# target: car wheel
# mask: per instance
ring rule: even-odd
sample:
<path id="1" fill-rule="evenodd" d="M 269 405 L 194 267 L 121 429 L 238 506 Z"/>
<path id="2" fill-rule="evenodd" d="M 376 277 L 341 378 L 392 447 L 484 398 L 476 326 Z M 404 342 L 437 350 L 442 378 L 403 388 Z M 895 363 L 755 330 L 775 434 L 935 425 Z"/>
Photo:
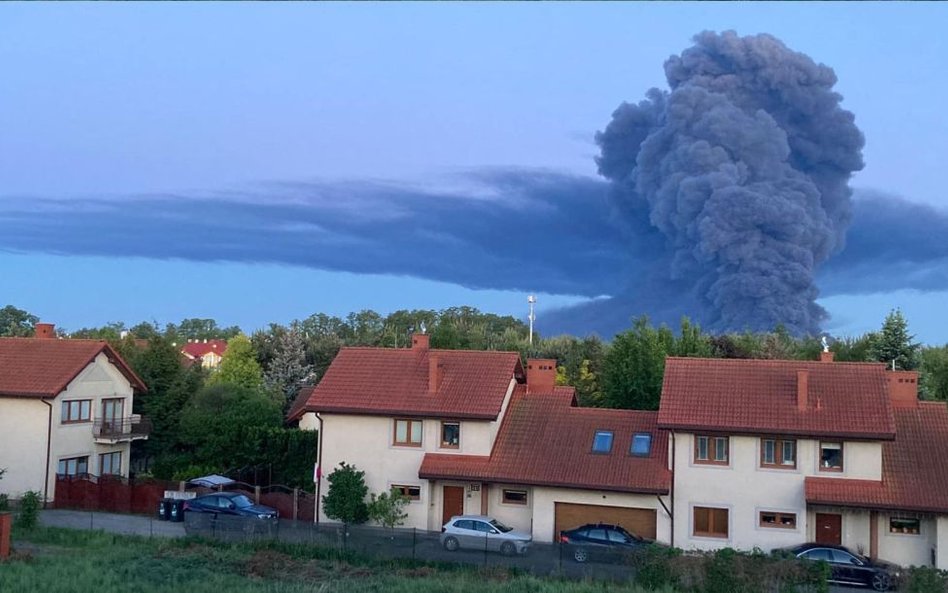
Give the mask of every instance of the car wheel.
<path id="1" fill-rule="evenodd" d="M 504 542 L 500 548 L 500 552 L 504 555 L 508 556 L 512 556 L 516 554 L 516 549 L 515 545 L 511 542 Z"/>
<path id="2" fill-rule="evenodd" d="M 877 573 L 873 575 L 871 583 L 872 586 L 875 591 L 888 591 L 890 587 L 890 580 L 888 575 L 881 573 Z"/>
<path id="3" fill-rule="evenodd" d="M 443 543 L 443 547 L 448 551 L 454 551 L 458 550 L 459 546 L 458 540 L 454 537 L 447 537 Z"/>
<path id="4" fill-rule="evenodd" d="M 577 548 L 574 552 L 573 556 L 575 561 L 578 563 L 585 563 L 588 559 L 588 553 L 585 549 Z"/>

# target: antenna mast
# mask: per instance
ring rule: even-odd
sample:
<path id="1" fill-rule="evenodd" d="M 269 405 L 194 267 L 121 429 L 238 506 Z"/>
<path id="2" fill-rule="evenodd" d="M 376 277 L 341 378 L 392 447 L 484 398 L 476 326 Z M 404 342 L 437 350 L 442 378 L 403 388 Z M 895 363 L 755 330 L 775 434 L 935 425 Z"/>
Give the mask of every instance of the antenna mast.
<path id="1" fill-rule="evenodd" d="M 534 308 L 537 301 L 535 295 L 528 295 L 529 313 L 528 317 L 529 323 L 529 343 L 532 348 L 533 342 L 533 329 L 535 318 L 535 312 Z"/>

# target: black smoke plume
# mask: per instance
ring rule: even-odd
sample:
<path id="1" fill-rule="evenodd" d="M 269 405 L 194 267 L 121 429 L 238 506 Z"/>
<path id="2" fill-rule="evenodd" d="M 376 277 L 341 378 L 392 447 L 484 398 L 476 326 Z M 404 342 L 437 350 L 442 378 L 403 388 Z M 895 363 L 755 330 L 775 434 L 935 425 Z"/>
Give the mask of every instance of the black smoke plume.
<path id="1" fill-rule="evenodd" d="M 636 278 L 612 301 L 595 303 L 573 313 L 601 314 L 605 308 L 622 314 L 663 304 L 668 316 L 689 312 L 714 330 L 770 330 L 780 323 L 796 334 L 817 332 L 826 312 L 815 302 L 818 292 L 813 279 L 818 266 L 843 247 L 846 229 L 851 219 L 850 175 L 863 167 L 861 151 L 864 141 L 851 113 L 840 107 L 841 96 L 833 90 L 837 78 L 831 69 L 789 49 L 772 35 L 740 37 L 734 32 L 697 34 L 694 46 L 665 62 L 669 90 L 652 89 L 638 104 L 622 103 L 605 130 L 595 137 L 602 151 L 597 160 L 600 173 L 612 182 L 612 197 L 616 210 L 637 245 L 645 235 L 664 245 L 663 253 L 646 273 Z"/>

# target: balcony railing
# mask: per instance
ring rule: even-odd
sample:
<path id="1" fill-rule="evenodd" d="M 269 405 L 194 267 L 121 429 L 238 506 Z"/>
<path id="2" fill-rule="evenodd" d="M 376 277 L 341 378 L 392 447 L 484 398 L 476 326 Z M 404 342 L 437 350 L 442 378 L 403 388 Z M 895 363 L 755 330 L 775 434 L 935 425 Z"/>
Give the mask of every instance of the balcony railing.
<path id="1" fill-rule="evenodd" d="M 114 441 L 143 439 L 148 437 L 152 427 L 149 419 L 136 415 L 130 417 L 111 419 L 98 419 L 93 422 L 93 431 L 95 439 L 101 439 Z"/>

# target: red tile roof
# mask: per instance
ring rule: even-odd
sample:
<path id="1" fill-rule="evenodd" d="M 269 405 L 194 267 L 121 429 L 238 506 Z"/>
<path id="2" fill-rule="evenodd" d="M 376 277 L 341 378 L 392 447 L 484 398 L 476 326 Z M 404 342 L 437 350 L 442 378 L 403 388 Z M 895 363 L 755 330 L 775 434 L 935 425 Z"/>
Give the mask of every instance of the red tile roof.
<path id="1" fill-rule="evenodd" d="M 896 435 L 883 363 L 841 363 L 777 360 L 669 358 L 666 362 L 658 424 L 664 428 L 682 430 L 761 434 L 779 434 L 860 439 L 892 439 Z M 797 408 L 797 371 L 808 371 L 808 407 L 802 411 Z"/>
<path id="2" fill-rule="evenodd" d="M 200 358 L 209 353 L 214 352 L 222 356 L 227 348 L 227 340 L 216 339 L 203 342 L 191 342 L 183 345 L 180 351 L 191 358 Z"/>
<path id="3" fill-rule="evenodd" d="M 142 381 L 107 342 L 91 340 L 12 338 L 0 338 L 0 396 L 48 398 L 54 397 L 64 390 L 79 373 L 101 353 L 105 353 L 112 362 L 138 391 L 148 391 Z"/>
<path id="4" fill-rule="evenodd" d="M 633 411 L 575 407 L 574 388 L 556 387 L 554 393 L 526 393 L 523 386 L 517 386 L 490 456 L 473 456 L 442 454 L 426 454 L 418 475 L 423 479 L 457 479 L 641 493 L 668 493 L 671 473 L 667 468 L 667 433 L 658 429 L 656 412 Z M 647 457 L 630 456 L 632 435 L 639 432 L 652 433 L 651 455 Z M 612 451 L 607 454 L 593 453 L 592 446 L 596 430 L 613 431 Z"/>
<path id="5" fill-rule="evenodd" d="M 948 512 L 948 408 L 945 403 L 920 402 L 916 409 L 898 408 L 894 410 L 896 426 L 896 440 L 883 444 L 883 481 L 852 480 L 835 478 L 808 477 L 804 483 L 807 503 L 878 509 L 930 512 Z"/>
<path id="6" fill-rule="evenodd" d="M 427 416 L 478 419 L 495 419 L 498 415 L 512 380 L 515 376 L 524 377 L 519 354 L 515 352 L 372 348 L 350 347 L 340 351 L 317 386 L 303 389 L 289 413 L 289 420 L 297 420 L 305 411 L 350 414 Z M 436 392 L 428 393 L 429 361 L 430 356 L 437 356 L 441 366 L 441 379 Z"/>

